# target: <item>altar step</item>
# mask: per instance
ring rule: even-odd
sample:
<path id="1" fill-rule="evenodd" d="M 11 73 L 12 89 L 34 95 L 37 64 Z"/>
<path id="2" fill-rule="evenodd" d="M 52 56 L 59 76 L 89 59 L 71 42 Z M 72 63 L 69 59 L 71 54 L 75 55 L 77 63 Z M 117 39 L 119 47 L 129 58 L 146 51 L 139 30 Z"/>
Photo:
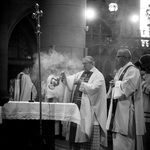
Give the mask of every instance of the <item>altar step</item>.
<path id="1" fill-rule="evenodd" d="M 55 139 L 55 150 L 69 150 L 69 142 L 65 140 Z"/>
<path id="2" fill-rule="evenodd" d="M 65 140 L 55 139 L 55 150 L 69 150 L 69 142 Z M 103 150 L 112 150 L 112 146 L 110 144 L 108 147 Z"/>

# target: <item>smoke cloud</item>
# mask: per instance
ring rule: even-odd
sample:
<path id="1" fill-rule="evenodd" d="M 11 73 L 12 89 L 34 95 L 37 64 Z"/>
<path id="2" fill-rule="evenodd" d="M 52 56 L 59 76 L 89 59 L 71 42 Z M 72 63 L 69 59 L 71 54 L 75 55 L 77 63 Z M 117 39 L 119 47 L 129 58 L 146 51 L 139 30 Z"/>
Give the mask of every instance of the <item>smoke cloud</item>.
<path id="1" fill-rule="evenodd" d="M 59 76 L 62 71 L 63 71 L 68 75 L 74 74 L 82 69 L 82 65 L 81 60 L 77 59 L 75 56 L 71 56 L 71 54 L 68 54 L 57 52 L 54 50 L 50 50 L 47 52 L 41 52 L 40 55 L 40 59 L 41 77 L 41 81 L 46 81 L 49 75 L 50 76 L 52 74 Z M 39 63 L 38 54 L 35 54 L 34 57 L 34 63 L 32 73 L 32 78 L 33 80 L 37 80 L 39 76 Z"/>

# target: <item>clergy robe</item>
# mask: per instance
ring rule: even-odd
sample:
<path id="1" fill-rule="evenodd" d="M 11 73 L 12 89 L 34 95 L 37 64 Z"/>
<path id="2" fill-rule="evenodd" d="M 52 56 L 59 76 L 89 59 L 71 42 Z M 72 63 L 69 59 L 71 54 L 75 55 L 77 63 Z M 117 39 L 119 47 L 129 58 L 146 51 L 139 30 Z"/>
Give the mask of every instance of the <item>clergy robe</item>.
<path id="1" fill-rule="evenodd" d="M 144 100 L 144 107 L 145 119 L 147 120 L 144 120 L 148 123 L 150 123 L 150 74 L 148 74 L 146 73 L 143 78 L 144 80 L 142 83 L 143 98 Z"/>
<path id="2" fill-rule="evenodd" d="M 146 132 L 144 136 L 144 149 L 150 149 L 150 142 L 149 144 L 150 138 L 150 129 L 149 131 L 150 127 L 150 74 L 147 74 L 147 73 L 143 76 L 142 80 L 143 78 L 142 87 L 143 94 L 144 104 L 144 110 L 145 118 Z"/>
<path id="3" fill-rule="evenodd" d="M 80 88 L 80 90 L 84 93 L 82 93 L 80 110 L 81 120 L 80 125 L 77 125 L 77 130 L 75 140 L 75 142 L 80 143 L 84 142 L 88 142 L 90 140 L 91 134 L 93 128 L 94 122 L 94 117 L 96 118 L 101 129 L 101 143 L 103 146 L 107 146 L 107 133 L 106 128 L 107 110 L 106 91 L 105 82 L 104 78 L 101 72 L 99 72 L 99 70 L 94 67 L 89 71 L 92 71 L 93 72 L 89 79 L 87 83 L 86 82 L 82 82 Z M 77 86 L 72 83 L 74 83 L 74 79 L 79 79 L 83 73 L 85 71 L 82 71 L 74 75 L 67 77 L 68 89 L 67 87 L 64 96 L 64 102 L 70 102 L 70 100 L 72 100 L 74 92 L 75 86 Z"/>
<path id="4" fill-rule="evenodd" d="M 127 66 L 132 65 L 127 70 L 123 77 L 122 81 L 119 81 L 120 86 L 117 87 L 119 87 L 118 91 L 120 92 L 120 98 L 123 94 L 127 97 L 118 102 L 117 105 L 114 119 L 113 123 L 113 127 L 112 132 L 116 133 L 113 139 L 113 149 L 118 150 L 133 150 L 135 146 L 136 147 L 135 143 L 135 139 L 137 140 L 136 145 L 137 143 L 137 149 L 142 150 L 143 146 L 142 145 L 142 141 L 137 139 L 143 135 L 144 135 L 145 131 L 144 119 L 143 102 L 143 98 L 141 84 L 141 79 L 139 70 L 133 66 L 134 65 L 130 62 L 123 67 L 118 70 L 114 79 L 117 82 L 123 71 Z M 112 88 L 111 102 L 109 110 L 107 123 L 106 128 L 109 129 L 110 125 L 110 121 L 112 116 L 112 112 L 114 95 L 116 89 Z"/>
<path id="5" fill-rule="evenodd" d="M 15 79 L 15 87 L 14 96 L 14 100 L 19 101 L 27 101 L 32 100 L 34 101 L 37 95 L 37 91 L 34 85 L 31 80 L 30 76 L 26 74 L 23 72 L 22 72 L 18 74 L 17 79 Z"/>

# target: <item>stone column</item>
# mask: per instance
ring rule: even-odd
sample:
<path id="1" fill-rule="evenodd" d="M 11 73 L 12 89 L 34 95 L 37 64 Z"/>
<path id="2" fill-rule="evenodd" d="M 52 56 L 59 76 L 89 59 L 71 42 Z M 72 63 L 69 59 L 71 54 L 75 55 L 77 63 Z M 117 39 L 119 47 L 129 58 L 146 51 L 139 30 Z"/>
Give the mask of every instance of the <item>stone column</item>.
<path id="1" fill-rule="evenodd" d="M 86 0 L 41 0 L 39 4 L 40 4 L 40 9 L 43 10 L 43 17 L 41 17 L 41 33 L 42 31 L 41 38 L 41 50 L 44 51 L 48 51 L 52 46 L 55 47 L 55 50 L 58 51 L 73 54 L 71 55 L 76 55 L 76 57 L 81 58 L 84 56 L 85 48 L 85 34 L 86 36 L 85 25 L 86 21 L 85 18 L 85 14 Z"/>

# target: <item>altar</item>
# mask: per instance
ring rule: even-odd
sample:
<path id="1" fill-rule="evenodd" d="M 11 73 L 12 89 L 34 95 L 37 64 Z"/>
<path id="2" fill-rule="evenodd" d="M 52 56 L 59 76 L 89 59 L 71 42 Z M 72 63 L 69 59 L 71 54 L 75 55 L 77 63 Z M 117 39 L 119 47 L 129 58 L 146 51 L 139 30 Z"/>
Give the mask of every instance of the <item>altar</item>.
<path id="1" fill-rule="evenodd" d="M 80 113 L 76 104 L 72 103 L 50 103 L 42 102 L 41 105 L 41 117 L 40 114 L 40 103 L 38 102 L 34 102 L 10 101 L 3 106 L 1 112 L 2 119 L 2 123 L 0 125 L 0 130 L 1 136 L 0 142 L 2 146 L 6 149 L 13 149 L 20 150 L 18 149 L 25 150 L 55 150 L 55 120 L 74 122 L 75 123 L 80 124 Z M 42 135 L 41 133 L 42 130 Z"/>

